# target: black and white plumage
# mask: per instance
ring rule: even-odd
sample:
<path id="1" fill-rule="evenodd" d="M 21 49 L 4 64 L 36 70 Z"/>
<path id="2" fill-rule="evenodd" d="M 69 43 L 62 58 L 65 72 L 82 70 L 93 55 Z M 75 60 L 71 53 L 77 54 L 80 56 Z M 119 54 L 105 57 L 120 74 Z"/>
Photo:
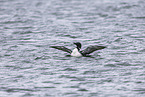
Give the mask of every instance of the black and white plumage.
<path id="1" fill-rule="evenodd" d="M 82 45 L 81 44 L 80 42 L 76 42 L 74 43 L 76 46 L 77 47 L 73 50 L 71 50 L 63 46 L 51 46 L 49 47 L 53 48 L 64 51 L 70 53 L 71 56 L 79 57 L 82 56 L 86 56 L 93 52 L 97 50 L 100 50 L 106 48 L 105 46 L 101 46 L 95 45 L 90 46 L 83 50 L 81 50 Z"/>

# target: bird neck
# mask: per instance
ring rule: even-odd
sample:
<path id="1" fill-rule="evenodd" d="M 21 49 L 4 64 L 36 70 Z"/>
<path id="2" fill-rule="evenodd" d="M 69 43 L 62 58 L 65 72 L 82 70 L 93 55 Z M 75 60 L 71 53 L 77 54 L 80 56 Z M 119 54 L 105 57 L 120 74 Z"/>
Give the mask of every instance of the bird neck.
<path id="1" fill-rule="evenodd" d="M 77 46 L 78 51 L 80 51 L 81 48 Z"/>

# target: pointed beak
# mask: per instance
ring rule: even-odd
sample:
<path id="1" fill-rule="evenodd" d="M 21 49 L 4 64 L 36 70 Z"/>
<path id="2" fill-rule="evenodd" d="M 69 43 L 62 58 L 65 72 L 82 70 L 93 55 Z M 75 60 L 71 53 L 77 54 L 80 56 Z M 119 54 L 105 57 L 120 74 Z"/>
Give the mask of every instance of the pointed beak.
<path id="1" fill-rule="evenodd" d="M 72 43 L 76 45 L 76 42 Z"/>

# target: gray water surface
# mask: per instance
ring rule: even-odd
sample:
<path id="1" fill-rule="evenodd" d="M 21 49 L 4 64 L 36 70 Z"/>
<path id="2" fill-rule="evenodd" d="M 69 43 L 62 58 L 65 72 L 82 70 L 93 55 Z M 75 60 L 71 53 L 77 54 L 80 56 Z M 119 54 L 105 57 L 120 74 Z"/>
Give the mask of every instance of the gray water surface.
<path id="1" fill-rule="evenodd" d="M 0 97 L 145 97 L 145 0 L 0 0 Z M 81 42 L 83 46 L 83 49 L 90 45 L 103 45 L 108 47 L 106 48 L 95 52 L 91 54 L 91 57 L 67 57 L 67 53 L 53 49 L 48 47 L 51 45 L 63 45 L 71 49 L 74 48 L 73 42 L 77 41 Z"/>

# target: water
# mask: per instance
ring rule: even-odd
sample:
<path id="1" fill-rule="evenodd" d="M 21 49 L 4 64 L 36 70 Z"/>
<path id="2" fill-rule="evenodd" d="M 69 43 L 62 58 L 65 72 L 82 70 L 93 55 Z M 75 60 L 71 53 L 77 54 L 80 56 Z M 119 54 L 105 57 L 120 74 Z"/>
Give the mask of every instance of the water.
<path id="1" fill-rule="evenodd" d="M 0 97 L 144 97 L 145 95 L 145 45 L 144 47 L 145 40 L 145 0 L 69 0 L 0 0 Z M 93 53 L 92 52 L 91 57 L 67 57 L 67 53 L 57 50 L 49 48 L 50 45 L 63 45 L 71 49 L 74 48 L 73 42 L 77 41 L 80 41 L 83 45 L 83 49 L 88 46 L 95 44 L 107 46 L 107 48 Z"/>

